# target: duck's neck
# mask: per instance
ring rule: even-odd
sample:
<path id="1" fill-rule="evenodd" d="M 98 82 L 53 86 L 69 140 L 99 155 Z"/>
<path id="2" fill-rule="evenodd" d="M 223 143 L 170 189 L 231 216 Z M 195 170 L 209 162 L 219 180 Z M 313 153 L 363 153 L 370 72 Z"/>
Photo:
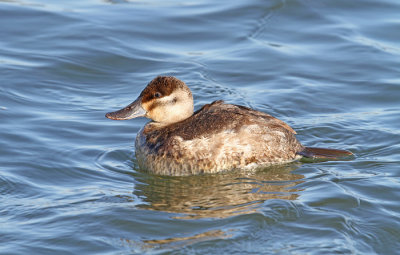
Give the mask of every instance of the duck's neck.
<path id="1" fill-rule="evenodd" d="M 179 108 L 177 109 L 172 110 L 174 111 L 170 111 L 167 113 L 160 114 L 157 116 L 166 116 L 164 117 L 160 117 L 156 120 L 153 119 L 154 122 L 157 123 L 158 126 L 164 126 L 180 122 L 192 116 L 193 114 L 193 109 L 183 109 Z"/>

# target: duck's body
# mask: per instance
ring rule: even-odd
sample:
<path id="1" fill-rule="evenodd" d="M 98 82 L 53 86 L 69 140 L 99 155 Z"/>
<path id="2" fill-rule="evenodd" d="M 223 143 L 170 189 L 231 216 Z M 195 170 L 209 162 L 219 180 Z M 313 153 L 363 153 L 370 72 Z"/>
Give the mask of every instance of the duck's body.
<path id="1" fill-rule="evenodd" d="M 301 157 L 296 154 L 304 149 L 295 136 L 295 131 L 283 122 L 267 114 L 244 107 L 229 104 L 225 104 L 221 101 L 217 101 L 211 104 L 206 105 L 190 117 L 182 121 L 165 126 L 152 122 L 148 123 L 139 133 L 136 140 L 136 153 L 139 164 L 144 167 L 150 169 L 157 174 L 172 175 L 187 175 L 203 173 L 214 173 L 224 170 L 249 168 L 292 161 Z"/>
<path id="2" fill-rule="evenodd" d="M 296 132 L 284 122 L 265 113 L 241 106 L 223 103 L 223 101 L 216 101 L 203 107 L 193 114 L 193 99 L 190 91 L 184 83 L 173 77 L 157 77 L 146 88 L 135 102 L 123 109 L 106 115 L 110 119 L 126 119 L 141 116 L 145 116 L 155 120 L 146 124 L 138 134 L 135 143 L 137 160 L 141 168 L 156 174 L 181 176 L 217 172 L 236 169 L 246 169 L 294 161 L 299 159 L 303 156 L 315 156 L 313 149 L 304 147 L 295 137 Z M 350 156 L 350 152 L 338 150 L 329 150 L 323 149 L 326 158 L 340 155 Z"/>

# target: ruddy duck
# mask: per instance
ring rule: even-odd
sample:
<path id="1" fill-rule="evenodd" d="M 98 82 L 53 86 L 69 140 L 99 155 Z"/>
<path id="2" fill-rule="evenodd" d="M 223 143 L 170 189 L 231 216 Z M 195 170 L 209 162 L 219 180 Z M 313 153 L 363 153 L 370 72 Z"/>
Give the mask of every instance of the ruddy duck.
<path id="1" fill-rule="evenodd" d="M 136 155 L 139 167 L 156 174 L 178 176 L 217 172 L 236 169 L 247 169 L 289 162 L 301 159 L 303 157 L 312 158 L 335 159 L 351 156 L 351 151 L 304 147 L 295 137 L 296 132 L 284 122 L 267 114 L 240 105 L 226 104 L 220 100 L 205 105 L 193 114 L 193 99 L 191 91 L 184 82 L 174 77 L 159 76 L 152 80 L 133 103 L 120 110 L 105 114 L 108 119 L 122 120 L 140 117 L 146 117 L 152 119 L 139 132 L 135 140 Z"/>

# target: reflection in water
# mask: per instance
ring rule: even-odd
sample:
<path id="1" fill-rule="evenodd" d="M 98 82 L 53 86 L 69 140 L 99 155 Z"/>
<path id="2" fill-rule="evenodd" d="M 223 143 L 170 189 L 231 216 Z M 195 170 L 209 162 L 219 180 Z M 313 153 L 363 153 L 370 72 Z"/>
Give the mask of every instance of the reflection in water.
<path id="1" fill-rule="evenodd" d="M 137 182 L 133 193 L 145 203 L 136 206 L 144 209 L 181 214 L 177 219 L 222 218 L 255 212 L 265 200 L 274 199 L 280 199 L 295 200 L 298 196 L 295 186 L 303 181 L 304 176 L 290 173 L 299 167 L 300 163 L 294 163 L 288 165 L 274 166 L 245 173 L 240 171 L 224 173 L 183 177 L 157 176 L 139 172 L 135 173 L 135 178 Z M 163 239 L 140 240 L 142 241 L 125 239 L 121 240 L 123 245 L 140 252 L 158 249 L 170 249 L 177 250 L 188 245 L 203 241 L 230 238 L 234 229 L 225 230 L 215 229 L 210 231 Z"/>
<path id="2" fill-rule="evenodd" d="M 234 215 L 251 213 L 257 210 L 258 205 L 269 199 L 282 199 L 293 200 L 298 197 L 297 190 L 293 187 L 302 182 L 301 180 L 305 176 L 290 173 L 299 166 L 299 162 L 287 165 L 270 167 L 245 173 L 240 171 L 210 175 L 205 175 L 182 177 L 157 176 L 138 173 L 135 179 L 140 182 L 135 185 L 134 195 L 142 198 L 145 203 L 138 206 L 144 209 L 155 210 L 183 214 L 183 216 L 177 217 L 182 219 L 201 218 L 222 218 Z"/>
<path id="3" fill-rule="evenodd" d="M 141 253 L 157 249 L 168 249 L 177 250 L 189 245 L 191 245 L 198 242 L 219 239 L 227 239 L 233 236 L 229 233 L 230 231 L 227 232 L 219 230 L 213 230 L 191 236 L 170 238 L 157 240 L 146 240 L 142 242 L 139 242 L 127 239 L 121 239 L 122 245 L 129 247 L 132 251 L 132 253 Z"/>
<path id="4" fill-rule="evenodd" d="M 198 234 L 192 236 L 184 237 L 178 237 L 165 239 L 159 240 L 150 240 L 144 241 L 144 243 L 149 244 L 164 244 L 176 242 L 186 241 L 195 240 L 199 240 L 199 239 L 203 241 L 206 240 L 210 240 L 216 238 L 224 238 L 231 237 L 225 233 L 227 232 L 225 232 L 220 230 L 217 230 L 213 231 L 209 231 Z"/>

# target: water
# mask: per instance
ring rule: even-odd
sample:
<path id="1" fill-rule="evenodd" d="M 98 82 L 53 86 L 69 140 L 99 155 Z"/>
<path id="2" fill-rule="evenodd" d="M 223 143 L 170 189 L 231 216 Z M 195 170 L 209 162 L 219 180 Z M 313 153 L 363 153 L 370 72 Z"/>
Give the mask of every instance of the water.
<path id="1" fill-rule="evenodd" d="M 0 254 L 7 254 L 354 254 L 397 254 L 400 247 L 400 144 L 400 32 L 400 4 L 394 0 L 370 1 L 256 1 L 117 1 L 82 0 L 78 1 L 2 0 L 0 7 Z M 150 80 L 159 74 L 174 75 L 185 81 L 195 94 L 195 108 L 217 99 L 248 106 L 267 112 L 289 123 L 298 133 L 298 138 L 304 145 L 348 149 L 356 154 L 356 160 L 307 164 L 295 163 L 248 173 L 237 172 L 183 178 L 155 176 L 138 171 L 134 156 L 134 137 L 147 120 L 112 121 L 105 118 L 104 114 L 130 103 Z"/>

